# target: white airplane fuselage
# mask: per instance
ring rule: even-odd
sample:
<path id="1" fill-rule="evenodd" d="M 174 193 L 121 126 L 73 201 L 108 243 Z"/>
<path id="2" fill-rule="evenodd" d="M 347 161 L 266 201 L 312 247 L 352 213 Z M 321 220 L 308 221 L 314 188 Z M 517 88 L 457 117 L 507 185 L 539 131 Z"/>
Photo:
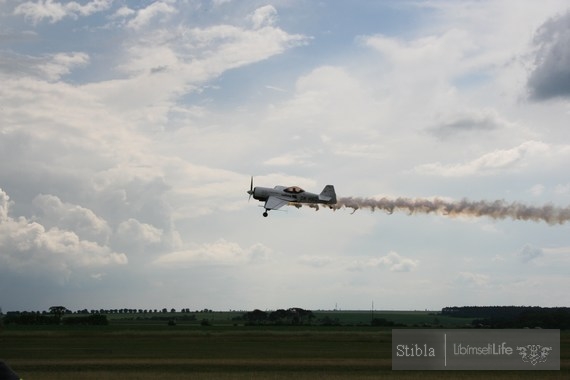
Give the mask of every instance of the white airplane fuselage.
<path id="1" fill-rule="evenodd" d="M 287 187 L 283 186 L 275 186 L 274 188 L 260 187 L 256 187 L 247 192 L 255 199 L 266 203 L 264 205 L 265 211 L 262 216 L 268 216 L 267 211 L 277 209 L 287 204 L 336 204 L 336 194 L 333 185 L 327 185 L 320 194 L 318 194 L 307 192 L 296 186 Z"/>

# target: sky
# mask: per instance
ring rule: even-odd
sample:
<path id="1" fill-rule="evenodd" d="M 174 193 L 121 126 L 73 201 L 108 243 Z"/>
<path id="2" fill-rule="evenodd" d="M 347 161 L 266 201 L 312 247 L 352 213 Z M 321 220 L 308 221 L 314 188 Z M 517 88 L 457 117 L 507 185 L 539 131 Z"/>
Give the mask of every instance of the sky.
<path id="1" fill-rule="evenodd" d="M 326 184 L 334 184 L 338 197 L 406 198 L 518 202 L 532 206 L 570 206 L 570 7 L 566 0 L 522 1 L 451 1 L 175 0 L 143 1 L 118 0 L 34 1 L 0 0 L 0 308 L 4 310 L 44 310 L 59 304 L 72 310 L 107 308 L 249 310 L 297 307 L 317 309 L 437 310 L 447 306 L 484 305 L 570 306 L 570 224 L 472 217 L 344 209 L 337 210 L 285 207 L 264 218 L 262 204 L 247 197 L 252 175 L 256 186 L 295 185 L 317 194 Z"/>

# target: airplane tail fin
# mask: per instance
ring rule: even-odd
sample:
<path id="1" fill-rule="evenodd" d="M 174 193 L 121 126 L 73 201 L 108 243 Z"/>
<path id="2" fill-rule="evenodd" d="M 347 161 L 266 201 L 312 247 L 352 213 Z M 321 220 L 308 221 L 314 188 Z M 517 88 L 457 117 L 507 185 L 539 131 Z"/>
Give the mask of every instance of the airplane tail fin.
<path id="1" fill-rule="evenodd" d="M 327 187 L 326 185 L 320 194 L 319 193 L 319 198 L 320 200 L 325 202 L 328 204 L 336 204 L 337 200 L 335 190 L 333 185 L 327 185 Z"/>

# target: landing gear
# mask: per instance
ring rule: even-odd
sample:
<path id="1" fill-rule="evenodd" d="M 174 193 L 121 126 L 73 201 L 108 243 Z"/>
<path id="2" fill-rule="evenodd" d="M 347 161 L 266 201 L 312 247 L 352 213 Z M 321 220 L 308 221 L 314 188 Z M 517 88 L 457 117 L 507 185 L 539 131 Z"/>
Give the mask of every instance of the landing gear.
<path id="1" fill-rule="evenodd" d="M 267 217 L 268 216 L 268 212 L 266 210 L 263 214 L 264 217 Z"/>

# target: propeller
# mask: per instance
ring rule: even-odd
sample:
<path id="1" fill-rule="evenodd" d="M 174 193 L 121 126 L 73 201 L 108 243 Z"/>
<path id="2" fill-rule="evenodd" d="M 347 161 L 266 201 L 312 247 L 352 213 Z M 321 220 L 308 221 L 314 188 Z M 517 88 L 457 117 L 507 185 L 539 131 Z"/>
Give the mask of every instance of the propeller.
<path id="1" fill-rule="evenodd" d="M 250 190 L 246 192 L 249 194 L 248 202 L 250 200 L 254 192 L 253 189 L 253 176 L 251 176 L 250 186 Z"/>

